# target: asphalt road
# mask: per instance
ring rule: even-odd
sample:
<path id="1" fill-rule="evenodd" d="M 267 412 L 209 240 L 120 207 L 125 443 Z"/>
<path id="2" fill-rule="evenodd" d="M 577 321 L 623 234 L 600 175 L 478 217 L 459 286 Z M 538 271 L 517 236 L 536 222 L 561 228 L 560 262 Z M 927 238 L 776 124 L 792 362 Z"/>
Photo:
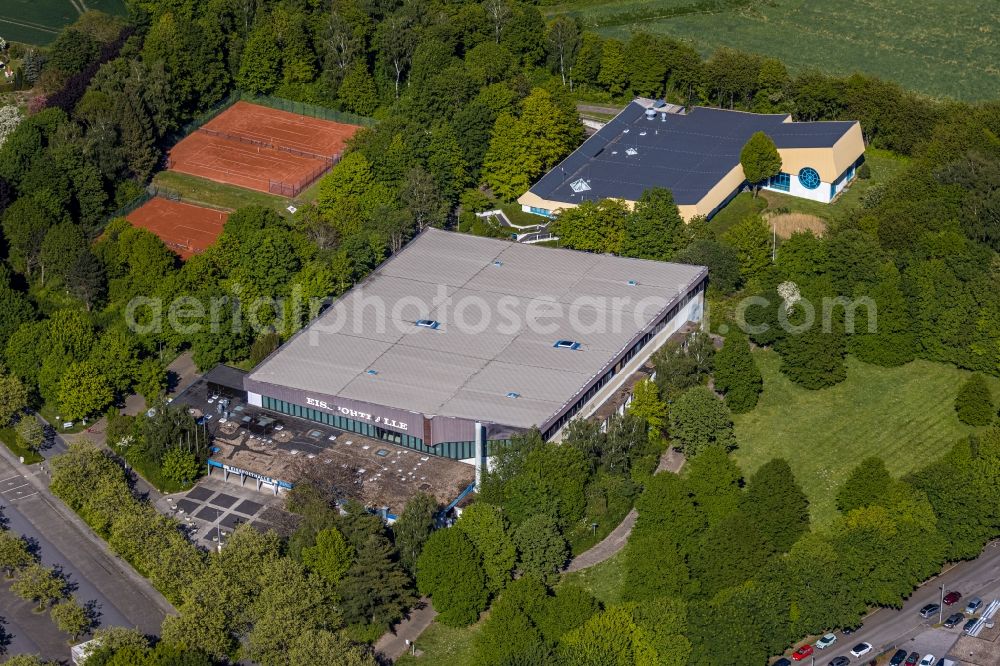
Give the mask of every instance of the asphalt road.
<path id="1" fill-rule="evenodd" d="M 164 616 L 173 610 L 169 603 L 144 579 L 109 550 L 106 545 L 77 517 L 47 490 L 47 479 L 40 464 L 28 467 L 18 464 L 5 448 L 0 447 L 0 500 L 10 530 L 35 540 L 43 563 L 48 566 L 59 566 L 75 588 L 74 594 L 79 602 L 95 601 L 98 606 L 101 624 L 135 627 L 146 633 L 157 633 Z M 32 652 L 52 643 L 51 628 L 45 623 L 29 621 L 18 623 L 16 618 L 8 617 L 17 608 L 5 609 L 0 614 L 7 618 L 9 630 L 15 634 L 10 653 Z M 3 591 L 4 606 L 11 602 L 10 592 Z M 66 654 L 51 656 L 68 657 L 67 647 Z"/>
<path id="2" fill-rule="evenodd" d="M 912 638 L 927 631 L 939 621 L 938 616 L 924 621 L 919 615 L 919 609 L 929 603 L 939 603 L 941 595 L 940 585 L 945 585 L 945 592 L 955 590 L 961 592 L 963 598 L 957 605 L 944 607 L 944 617 L 963 610 L 968 599 L 975 596 L 981 597 L 986 605 L 994 598 L 1000 598 L 1000 540 L 987 545 L 980 557 L 975 560 L 959 563 L 917 589 L 900 610 L 880 609 L 866 618 L 861 629 L 850 636 L 844 636 L 838 632 L 838 641 L 834 646 L 822 651 L 816 651 L 816 665 L 826 665 L 835 657 L 843 655 L 850 657 L 849 650 L 860 642 L 868 642 L 876 648 L 866 657 L 870 659 L 881 650 L 894 646 L 910 651 L 916 649 L 911 642 Z M 957 639 L 961 630 L 961 626 L 949 630 L 939 628 L 938 632 L 947 632 Z M 852 663 L 865 663 L 864 658 L 856 660 L 852 658 Z M 808 658 L 803 664 L 812 664 Z"/>

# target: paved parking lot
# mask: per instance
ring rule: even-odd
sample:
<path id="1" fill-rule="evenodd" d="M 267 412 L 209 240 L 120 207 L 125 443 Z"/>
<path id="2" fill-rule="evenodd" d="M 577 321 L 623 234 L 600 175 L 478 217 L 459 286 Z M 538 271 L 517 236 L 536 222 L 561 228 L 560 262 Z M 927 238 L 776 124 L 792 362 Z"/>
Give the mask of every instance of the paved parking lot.
<path id="1" fill-rule="evenodd" d="M 11 474 L 0 480 L 0 499 L 4 502 L 15 502 L 38 494 L 38 490 L 28 482 L 28 481 L 22 474 Z"/>
<path id="2" fill-rule="evenodd" d="M 240 487 L 238 477 L 231 476 L 229 481 L 222 480 L 221 476 L 203 478 L 196 487 L 186 493 L 166 496 L 157 503 L 157 508 L 162 512 L 175 517 L 188 526 L 192 540 L 207 548 L 214 548 L 241 524 L 249 524 L 263 532 L 273 529 L 281 533 L 286 530 L 289 523 L 288 515 L 282 510 L 283 498 L 258 492 L 253 483 Z"/>

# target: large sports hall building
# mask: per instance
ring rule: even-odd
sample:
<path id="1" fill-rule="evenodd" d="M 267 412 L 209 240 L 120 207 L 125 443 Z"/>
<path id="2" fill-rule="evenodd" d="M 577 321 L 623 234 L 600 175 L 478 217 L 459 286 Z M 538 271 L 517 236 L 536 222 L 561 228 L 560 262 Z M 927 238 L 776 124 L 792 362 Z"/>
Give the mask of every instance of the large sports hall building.
<path id="1" fill-rule="evenodd" d="M 781 173 L 765 182 L 764 188 L 824 203 L 830 202 L 855 176 L 865 150 L 860 124 L 855 121 L 794 122 L 789 114 L 760 114 L 704 107 L 687 110 L 655 100 L 636 99 L 518 199 L 524 211 L 548 217 L 584 201 L 614 198 L 634 204 L 648 188 L 659 187 L 670 189 L 685 221 L 698 216 L 711 217 L 747 184 L 740 162 L 740 151 L 754 132 L 762 131 L 773 140 L 782 160 Z"/>
<path id="2" fill-rule="evenodd" d="M 405 446 L 422 452 L 462 460 L 476 459 L 477 434 L 486 453 L 516 433 L 537 426 L 546 439 L 556 439 L 570 418 L 587 416 L 682 325 L 702 321 L 707 272 L 705 267 L 658 262 L 531 246 L 428 228 L 260 364 L 244 381 L 250 403 L 263 409 L 310 420 Z"/>

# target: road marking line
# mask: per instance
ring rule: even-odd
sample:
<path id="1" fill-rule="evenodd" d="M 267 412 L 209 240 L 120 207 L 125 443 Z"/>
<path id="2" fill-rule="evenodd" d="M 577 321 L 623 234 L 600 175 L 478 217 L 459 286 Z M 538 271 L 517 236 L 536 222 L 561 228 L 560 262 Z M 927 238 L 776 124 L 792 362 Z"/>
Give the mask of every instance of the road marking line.
<path id="1" fill-rule="evenodd" d="M 37 490 L 34 492 L 29 494 L 14 498 L 11 498 L 11 501 L 15 501 L 20 499 L 24 499 L 31 496 L 39 494 Z"/>
<path id="2" fill-rule="evenodd" d="M 21 477 L 20 473 L 19 475 L 12 476 L 5 479 L 0 480 L 0 483 L 4 483 Z"/>
<path id="3" fill-rule="evenodd" d="M 17 486 L 13 486 L 0 491 L 0 494 L 4 493 L 24 487 L 28 485 L 30 485 L 26 482 Z"/>

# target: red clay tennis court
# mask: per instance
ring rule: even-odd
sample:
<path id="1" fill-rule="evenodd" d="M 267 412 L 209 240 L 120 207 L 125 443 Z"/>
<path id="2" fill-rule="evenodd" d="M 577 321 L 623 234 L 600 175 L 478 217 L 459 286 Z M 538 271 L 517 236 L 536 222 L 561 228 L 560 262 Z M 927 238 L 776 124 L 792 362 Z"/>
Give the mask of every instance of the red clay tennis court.
<path id="1" fill-rule="evenodd" d="M 338 160 L 347 140 L 358 130 L 358 126 L 313 118 L 240 101 L 184 139 L 171 150 L 169 158 L 170 169 L 224 183 L 285 196 L 295 196 L 329 169 Z"/>
<path id="2" fill-rule="evenodd" d="M 186 260 L 191 256 L 202 252 L 217 240 L 229 215 L 225 212 L 159 197 L 155 197 L 125 217 L 132 225 L 146 229 L 159 237 L 171 249 Z"/>

